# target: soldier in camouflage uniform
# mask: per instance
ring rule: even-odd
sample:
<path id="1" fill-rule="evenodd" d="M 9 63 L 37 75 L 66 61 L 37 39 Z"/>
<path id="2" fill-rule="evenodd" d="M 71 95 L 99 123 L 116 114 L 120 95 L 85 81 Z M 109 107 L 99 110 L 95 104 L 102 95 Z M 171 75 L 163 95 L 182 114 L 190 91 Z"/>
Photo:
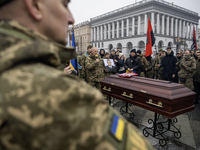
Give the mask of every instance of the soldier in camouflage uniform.
<path id="1" fill-rule="evenodd" d="M 85 66 L 86 76 L 86 82 L 95 87 L 99 89 L 100 89 L 100 82 L 104 77 L 104 68 L 103 59 L 99 58 L 101 57 L 97 55 L 98 51 L 98 49 L 97 48 L 93 48 L 93 50 L 92 50 L 90 55 L 87 57 L 86 58 Z"/>
<path id="2" fill-rule="evenodd" d="M 140 72 L 140 77 L 145 77 L 144 70 L 145 72 L 145 68 L 147 68 L 148 64 L 148 63 L 144 55 L 142 53 L 141 55 L 141 50 L 137 50 L 137 57 L 138 55 L 141 59 L 142 65 L 141 74 Z"/>
<path id="3" fill-rule="evenodd" d="M 161 63 L 160 59 L 161 55 L 161 53 L 163 50 L 164 49 L 159 49 L 159 54 L 157 55 L 156 56 L 154 60 L 155 64 L 154 71 L 154 78 L 156 79 L 160 79 L 158 78 L 159 74 L 159 67 L 157 65 Z"/>
<path id="4" fill-rule="evenodd" d="M 133 125 L 129 123 L 118 113 L 107 105 L 102 99 L 102 95 L 99 91 L 82 81 L 73 77 L 64 75 L 62 71 L 57 69 L 60 65 L 62 58 L 67 61 L 76 57 L 76 53 L 74 49 L 65 47 L 68 25 L 75 23 L 68 6 L 68 1 L 58 0 L 40 0 L 36 1 L 32 0 L 27 1 L 23 0 L 16 0 L 12 1 L 6 0 L 0 0 L 0 95 L 0 150 L 94 150 L 92 149 L 100 150 L 104 149 L 115 150 L 128 150 L 132 148 L 144 150 L 153 149 L 149 143 Z M 115 132 L 111 131 L 118 121 L 122 125 L 121 132 L 116 136 Z"/>
<path id="5" fill-rule="evenodd" d="M 144 58 L 147 60 L 148 65 L 145 69 L 144 72 L 145 70 L 144 74 L 145 72 L 145 77 L 149 78 L 153 78 L 153 73 L 154 75 L 153 71 L 154 65 L 155 67 L 155 61 L 151 58 L 153 57 L 149 56 Z M 143 53 L 144 57 L 145 55 L 145 50 Z"/>
<path id="6" fill-rule="evenodd" d="M 161 68 L 158 67 L 158 78 L 156 79 L 163 80 L 164 80 L 163 75 L 163 67 Z M 162 60 L 166 54 L 165 51 L 161 51 L 160 54 L 160 56 L 158 60 L 158 64 L 161 64 Z M 156 66 L 156 65 L 155 64 L 155 66 Z"/>
<path id="7" fill-rule="evenodd" d="M 185 55 L 178 65 L 179 69 L 180 67 L 178 74 L 179 78 L 179 82 L 180 84 L 184 84 L 187 87 L 192 90 L 194 89 L 193 82 L 193 75 L 196 68 L 196 60 L 192 57 L 191 56 L 191 52 L 188 50 L 186 50 L 185 53 Z"/>
<path id="8" fill-rule="evenodd" d="M 81 55 L 83 56 L 79 58 L 79 64 L 81 67 L 82 68 L 78 70 L 81 71 L 79 73 L 79 77 L 82 79 L 86 80 L 86 72 L 85 67 L 86 57 L 89 56 L 92 50 L 93 46 L 92 45 L 88 45 L 87 50 L 87 52 L 83 55 Z"/>

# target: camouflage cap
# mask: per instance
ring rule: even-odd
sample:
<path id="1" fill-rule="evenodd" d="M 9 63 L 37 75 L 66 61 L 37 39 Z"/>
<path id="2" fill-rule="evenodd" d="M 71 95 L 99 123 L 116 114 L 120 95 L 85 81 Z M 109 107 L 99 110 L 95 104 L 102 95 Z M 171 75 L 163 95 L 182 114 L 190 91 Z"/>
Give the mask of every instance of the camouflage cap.
<path id="1" fill-rule="evenodd" d="M 163 49 L 159 49 L 159 53 L 161 51 L 165 51 Z"/>
<path id="2" fill-rule="evenodd" d="M 9 2 L 13 1 L 11 0 L 0 0 L 0 7 L 1 7 Z"/>

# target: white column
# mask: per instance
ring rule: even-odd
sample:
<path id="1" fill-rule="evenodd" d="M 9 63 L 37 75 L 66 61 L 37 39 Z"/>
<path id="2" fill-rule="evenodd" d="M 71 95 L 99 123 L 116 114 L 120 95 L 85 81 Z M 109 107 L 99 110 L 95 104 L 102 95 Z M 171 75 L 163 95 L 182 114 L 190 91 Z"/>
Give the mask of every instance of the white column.
<path id="1" fill-rule="evenodd" d="M 189 28 L 189 22 L 187 22 L 186 25 L 186 36 L 187 40 L 189 36 L 188 33 L 189 35 L 188 29 L 189 31 L 188 26 Z"/>
<path id="2" fill-rule="evenodd" d="M 132 21 L 132 34 L 134 37 L 135 33 L 135 18 L 133 16 Z"/>
<path id="3" fill-rule="evenodd" d="M 145 14 L 144 17 L 144 34 L 147 34 L 147 21 L 148 23 L 147 18 L 147 14 Z"/>
<path id="4" fill-rule="evenodd" d="M 129 35 L 129 19 L 128 17 L 127 21 L 126 34 L 127 38 Z"/>
<path id="5" fill-rule="evenodd" d="M 196 40 L 198 40 L 198 24 L 196 25 Z M 197 46 L 197 47 L 199 47 Z M 198 45 L 198 44 L 197 44 Z"/>
<path id="6" fill-rule="evenodd" d="M 111 25 L 112 24 L 108 23 L 108 39 L 112 38 L 111 37 Z"/>
<path id="7" fill-rule="evenodd" d="M 95 29 L 91 28 L 91 41 L 93 41 L 94 35 L 93 37 L 94 33 L 93 30 Z"/>
<path id="8" fill-rule="evenodd" d="M 112 26 L 112 38 L 115 38 L 115 23 L 113 21 Z"/>
<path id="9" fill-rule="evenodd" d="M 185 32 L 186 34 L 186 26 L 185 28 L 186 25 L 184 20 L 183 22 L 183 32 L 182 37 L 185 38 L 185 34 L 186 36 Z"/>
<path id="10" fill-rule="evenodd" d="M 169 16 L 167 16 L 167 26 L 165 27 L 167 27 L 166 31 L 166 35 L 169 35 Z"/>
<path id="11" fill-rule="evenodd" d="M 119 21 L 117 21 L 117 38 L 119 38 Z"/>
<path id="12" fill-rule="evenodd" d="M 162 33 L 164 36 L 165 26 L 165 15 L 162 15 Z"/>
<path id="13" fill-rule="evenodd" d="M 151 23 L 153 32 L 156 32 L 154 31 L 155 27 L 155 23 L 154 16 L 154 12 L 152 12 L 151 15 Z"/>
<path id="14" fill-rule="evenodd" d="M 189 30 L 189 39 L 191 39 L 192 35 L 192 23 L 190 23 Z"/>
<path id="15" fill-rule="evenodd" d="M 182 35 L 181 30 L 182 32 L 182 20 L 179 20 L 179 37 L 183 36 Z"/>
<path id="16" fill-rule="evenodd" d="M 178 33 L 177 29 L 178 31 L 178 19 L 176 17 L 175 24 L 175 37 L 178 37 L 177 31 Z"/>
<path id="17" fill-rule="evenodd" d="M 174 33 L 174 18 L 171 18 L 171 36 L 174 36 L 173 31 Z"/>
<path id="18" fill-rule="evenodd" d="M 94 41 L 96 41 L 96 27 L 94 27 Z"/>
<path id="19" fill-rule="evenodd" d="M 157 14 L 157 34 L 160 34 L 160 14 Z"/>
<path id="20" fill-rule="evenodd" d="M 103 40 L 103 26 L 101 24 L 101 40 Z"/>
<path id="21" fill-rule="evenodd" d="M 140 31 L 141 23 L 141 16 L 138 16 L 138 35 L 140 35 Z"/>
<path id="22" fill-rule="evenodd" d="M 99 25 L 97 28 L 97 41 L 99 41 Z"/>
<path id="23" fill-rule="evenodd" d="M 107 32 L 106 25 L 104 25 L 104 40 L 108 39 L 107 38 Z"/>
<path id="24" fill-rule="evenodd" d="M 124 37 L 124 20 L 122 20 L 121 23 L 121 37 Z"/>

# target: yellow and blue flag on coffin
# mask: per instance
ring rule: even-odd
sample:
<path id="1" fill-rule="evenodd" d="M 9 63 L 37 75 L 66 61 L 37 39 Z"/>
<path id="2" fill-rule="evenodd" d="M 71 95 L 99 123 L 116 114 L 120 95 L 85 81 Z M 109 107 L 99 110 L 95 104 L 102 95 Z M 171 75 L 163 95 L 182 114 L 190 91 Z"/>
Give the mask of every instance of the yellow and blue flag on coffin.
<path id="1" fill-rule="evenodd" d="M 111 128 L 111 132 L 117 140 L 122 141 L 122 139 L 123 137 L 125 124 L 123 120 L 116 115 L 114 115 L 112 124 Z"/>

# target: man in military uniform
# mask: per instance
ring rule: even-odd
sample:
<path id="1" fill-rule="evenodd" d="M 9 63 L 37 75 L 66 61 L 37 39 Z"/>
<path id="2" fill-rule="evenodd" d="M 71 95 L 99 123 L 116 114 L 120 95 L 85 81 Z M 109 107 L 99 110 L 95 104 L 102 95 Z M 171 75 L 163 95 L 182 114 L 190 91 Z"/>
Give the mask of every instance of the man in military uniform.
<path id="1" fill-rule="evenodd" d="M 186 50 L 185 53 L 185 55 L 178 65 L 179 69 L 180 67 L 178 74 L 179 78 L 179 82 L 180 84 L 184 84 L 187 87 L 192 90 L 194 89 L 193 82 L 193 75 L 196 68 L 196 60 L 192 57 L 191 56 L 191 52 L 188 50 Z"/>
<path id="2" fill-rule="evenodd" d="M 153 78 L 154 73 L 153 72 L 153 68 L 155 65 L 155 61 L 151 58 L 153 57 L 149 56 L 144 58 L 146 59 L 148 64 L 144 71 L 145 75 L 145 77 L 149 78 Z M 145 52 L 147 51 L 143 51 L 143 55 L 145 56 Z"/>
<path id="3" fill-rule="evenodd" d="M 83 81 L 63 74 L 63 71 L 57 69 L 60 65 L 61 59 L 68 61 L 76 56 L 75 50 L 66 47 L 68 25 L 73 24 L 74 20 L 68 6 L 69 1 L 57 0 L 0 0 L 0 96 L 0 150 L 79 150 L 90 150 L 94 149 L 99 150 L 105 149 L 114 150 L 122 150 L 134 148 L 143 150 L 152 149 L 152 147 L 135 127 L 129 123 L 120 115 L 106 104 L 102 99 L 102 94 L 97 90 Z M 119 127 L 118 121 L 121 126 L 120 131 L 114 129 Z"/>
<path id="4" fill-rule="evenodd" d="M 142 53 L 141 55 L 141 50 L 137 50 L 137 56 L 141 58 L 142 65 L 141 74 L 140 72 L 140 77 L 145 77 L 145 74 L 144 73 L 146 67 L 147 69 L 148 63 L 144 55 Z"/>
<path id="5" fill-rule="evenodd" d="M 195 102 L 193 103 L 198 104 L 199 103 L 198 98 L 199 100 L 200 92 L 200 50 L 196 50 L 196 53 L 198 58 L 196 62 L 196 69 L 194 75 L 194 90 L 196 93 Z"/>
<path id="6" fill-rule="evenodd" d="M 80 66 L 81 66 L 81 69 L 79 69 L 79 77 L 82 79 L 86 80 L 86 72 L 85 67 L 86 57 L 89 56 L 92 50 L 93 46 L 92 45 L 88 45 L 87 48 L 87 52 L 83 55 L 81 56 L 83 57 L 77 58 L 80 60 L 78 61 Z"/>
<path id="7" fill-rule="evenodd" d="M 85 66 L 86 76 L 86 82 L 95 87 L 99 89 L 100 89 L 100 81 L 103 79 L 104 75 L 104 68 L 103 59 L 102 59 L 97 55 L 98 53 L 98 48 L 95 48 L 95 46 L 91 52 L 91 54 L 87 57 L 86 58 Z"/>
<path id="8" fill-rule="evenodd" d="M 158 76 L 159 68 L 160 67 L 156 66 L 162 62 L 159 61 L 161 56 L 161 51 L 162 53 L 163 49 L 159 49 L 159 54 L 157 55 L 156 56 L 154 60 L 155 64 L 154 71 L 154 78 L 157 79 L 158 79 Z"/>

